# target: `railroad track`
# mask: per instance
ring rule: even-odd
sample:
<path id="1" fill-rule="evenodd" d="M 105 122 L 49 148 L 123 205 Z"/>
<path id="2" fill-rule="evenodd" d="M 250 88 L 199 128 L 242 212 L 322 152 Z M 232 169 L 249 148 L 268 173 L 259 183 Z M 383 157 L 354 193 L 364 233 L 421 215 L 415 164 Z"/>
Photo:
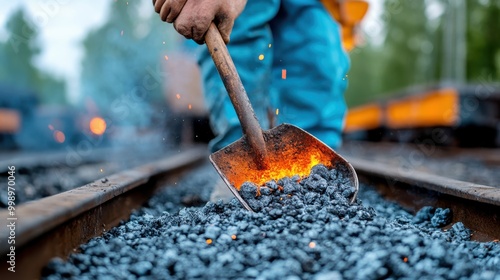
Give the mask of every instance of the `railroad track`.
<path id="1" fill-rule="evenodd" d="M 0 229 L 1 242 L 0 247 L 1 258 L 0 279 L 11 279 L 13 275 L 17 279 L 38 279 L 43 268 L 52 257 L 66 257 L 91 238 L 100 235 L 116 225 L 122 220 L 126 220 L 133 209 L 137 209 L 153 195 L 155 191 L 169 180 L 175 180 L 184 172 L 204 161 L 207 157 L 206 147 L 199 147 L 190 149 L 162 160 L 121 172 L 86 185 L 79 188 L 18 206 L 15 211 L 15 230 L 13 234 L 5 224 Z M 15 237 L 15 260 L 16 270 L 15 275 L 8 270 L 10 257 L 6 256 L 11 252 L 11 246 L 7 241 L 12 233 Z M 0 210 L 0 219 L 6 223 L 9 217 L 9 210 Z"/>
<path id="2" fill-rule="evenodd" d="M 480 241 L 500 240 L 500 188 L 471 183 L 413 170 L 406 170 L 387 164 L 354 157 L 347 157 L 348 161 L 353 165 L 361 182 L 372 185 L 387 199 L 397 201 L 400 205 L 414 213 L 426 206 L 445 208 L 450 208 L 452 212 L 452 223 L 461 222 L 467 227 L 473 230 L 473 239 Z"/>
<path id="3" fill-rule="evenodd" d="M 162 186 L 201 163 L 206 162 L 207 152 L 205 147 L 198 147 L 183 152 L 168 158 L 115 174 L 73 190 L 16 207 L 16 265 L 15 279 L 35 279 L 40 277 L 43 268 L 52 257 L 64 258 L 76 251 L 79 246 L 93 237 L 101 235 L 123 220 L 127 220 L 132 210 L 140 207 Z M 500 189 L 446 178 L 417 171 L 404 172 L 392 166 L 351 156 L 346 158 L 353 164 L 362 182 L 374 185 L 380 193 L 389 199 L 398 201 L 405 208 L 415 211 L 426 205 L 452 209 L 452 223 L 460 221 L 473 230 L 473 239 L 480 241 L 489 241 L 500 238 Z M 11 279 L 12 275 L 7 269 L 9 265 L 7 255 L 11 251 L 7 242 L 1 242 L 0 247 L 2 262 L 0 275 L 1 279 Z M 0 229 L 1 240 L 7 240 L 11 231 L 3 225 Z M 0 219 L 7 222 L 8 210 L 1 210 Z"/>

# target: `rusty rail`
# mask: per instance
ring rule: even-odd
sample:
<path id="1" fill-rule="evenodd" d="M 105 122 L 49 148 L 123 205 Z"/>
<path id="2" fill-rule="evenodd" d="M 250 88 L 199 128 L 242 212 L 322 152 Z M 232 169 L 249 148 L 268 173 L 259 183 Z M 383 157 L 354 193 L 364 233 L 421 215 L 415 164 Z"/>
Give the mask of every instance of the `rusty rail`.
<path id="1" fill-rule="evenodd" d="M 467 227 L 473 230 L 473 239 L 480 241 L 486 241 L 500 238 L 500 188 L 493 187 L 456 180 L 418 171 L 400 169 L 396 166 L 383 163 L 370 161 L 354 157 L 346 157 L 356 170 L 360 181 L 374 185 L 378 191 L 387 199 L 396 201 L 406 209 L 415 212 L 428 205 L 435 207 L 448 208 L 452 209 L 452 223 L 461 221 Z"/>
<path id="2" fill-rule="evenodd" d="M 195 147 L 164 159 L 122 172 L 94 182 L 73 190 L 35 201 L 26 203 L 16 207 L 15 248 L 15 255 L 16 273 L 7 270 L 10 250 L 11 245 L 7 242 L 10 232 L 9 228 L 5 224 L 9 215 L 7 210 L 0 210 L 0 219 L 3 224 L 0 228 L 1 241 L 0 246 L 1 262 L 0 279 L 38 279 L 43 268 L 51 258 L 56 257 L 64 258 L 76 250 L 79 245 L 119 224 L 120 221 L 128 218 L 132 210 L 140 207 L 159 188 L 167 182 L 176 178 L 184 171 L 188 171 L 192 167 L 205 161 L 208 155 L 205 147 Z"/>

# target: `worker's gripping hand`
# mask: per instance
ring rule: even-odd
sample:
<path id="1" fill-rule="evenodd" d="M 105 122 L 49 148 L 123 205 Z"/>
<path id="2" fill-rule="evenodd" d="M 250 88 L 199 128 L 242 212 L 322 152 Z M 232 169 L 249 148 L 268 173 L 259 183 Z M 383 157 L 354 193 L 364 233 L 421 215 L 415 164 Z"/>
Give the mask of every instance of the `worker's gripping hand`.
<path id="1" fill-rule="evenodd" d="M 247 0 L 153 0 L 154 9 L 160 16 L 162 20 L 170 23 L 174 23 L 174 27 L 180 34 L 189 39 L 192 39 L 199 44 L 203 44 L 205 35 L 211 23 L 214 22 L 217 26 L 222 37 L 226 44 L 229 42 L 231 33 L 235 20 L 244 9 Z"/>

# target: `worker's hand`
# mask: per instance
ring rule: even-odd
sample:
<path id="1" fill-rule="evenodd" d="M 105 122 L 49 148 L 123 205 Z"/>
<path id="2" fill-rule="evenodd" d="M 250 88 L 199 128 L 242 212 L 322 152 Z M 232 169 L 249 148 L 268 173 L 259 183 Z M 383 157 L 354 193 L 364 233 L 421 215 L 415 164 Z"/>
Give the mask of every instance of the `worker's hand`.
<path id="1" fill-rule="evenodd" d="M 216 24 L 222 37 L 226 44 L 229 42 L 230 36 L 235 20 L 244 9 L 247 0 L 153 0 L 153 4 L 157 13 L 159 13 L 162 20 L 170 23 L 174 22 L 174 27 L 180 34 L 189 39 L 192 39 L 199 44 L 203 44 L 205 34 L 212 21 Z"/>

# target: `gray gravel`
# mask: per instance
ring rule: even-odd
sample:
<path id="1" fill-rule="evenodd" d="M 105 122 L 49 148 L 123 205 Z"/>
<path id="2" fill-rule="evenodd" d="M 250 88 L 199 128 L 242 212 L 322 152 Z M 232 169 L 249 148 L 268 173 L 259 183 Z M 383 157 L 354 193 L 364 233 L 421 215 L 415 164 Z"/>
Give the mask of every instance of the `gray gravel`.
<path id="1" fill-rule="evenodd" d="M 153 198 L 146 207 L 133 214 L 130 219 L 107 233 L 81 246 L 81 253 L 73 254 L 66 262 L 55 258 L 44 270 L 45 279 L 194 279 L 401 279 L 500 279 L 500 245 L 494 242 L 482 243 L 470 241 L 470 231 L 459 222 L 444 233 L 438 227 L 447 224 L 451 213 L 446 209 L 423 208 L 415 217 L 395 204 L 385 201 L 369 186 L 362 185 L 359 197 L 354 204 L 347 203 L 353 189 L 345 183 L 342 177 L 321 167 L 315 167 L 311 176 L 298 182 L 296 178 L 285 179 L 261 189 L 261 196 L 255 199 L 256 188 L 250 184 L 242 188 L 242 194 L 262 211 L 256 213 L 246 212 L 235 198 L 230 202 L 207 203 L 214 179 L 214 172 L 211 166 L 205 166 Z"/>

